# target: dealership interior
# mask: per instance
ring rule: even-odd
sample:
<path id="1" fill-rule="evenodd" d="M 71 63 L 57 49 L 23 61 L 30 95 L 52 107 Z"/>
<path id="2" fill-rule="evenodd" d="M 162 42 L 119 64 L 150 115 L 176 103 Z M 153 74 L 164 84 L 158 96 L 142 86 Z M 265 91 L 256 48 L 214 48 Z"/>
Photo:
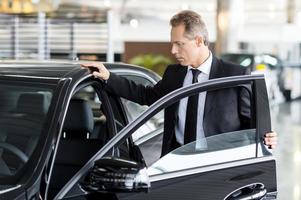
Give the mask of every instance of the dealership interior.
<path id="1" fill-rule="evenodd" d="M 13 0 L 0 0 L 0 62 L 4 60 L 39 60 L 68 61 L 75 62 L 85 60 L 107 62 L 124 62 L 146 67 L 162 76 L 166 65 L 177 62 L 170 51 L 170 29 L 169 20 L 176 12 L 189 9 L 198 12 L 204 19 L 208 29 L 211 52 L 218 57 L 250 68 L 253 74 L 264 74 L 269 97 L 272 125 L 272 129 L 278 133 L 278 146 L 273 152 L 276 159 L 277 169 L 278 200 L 301 200 L 301 52 L 301 0 L 157 0 Z"/>

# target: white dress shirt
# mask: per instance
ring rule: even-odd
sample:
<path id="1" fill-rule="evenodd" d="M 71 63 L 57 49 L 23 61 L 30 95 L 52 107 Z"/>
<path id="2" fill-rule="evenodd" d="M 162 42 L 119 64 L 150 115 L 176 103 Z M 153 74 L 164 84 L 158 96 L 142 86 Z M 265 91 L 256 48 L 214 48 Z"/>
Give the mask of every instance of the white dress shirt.
<path id="1" fill-rule="evenodd" d="M 179 144 L 183 145 L 184 143 L 184 134 L 185 124 L 187 105 L 188 97 L 187 97 L 180 100 L 178 112 L 178 122 L 176 125 L 175 129 L 176 139 Z M 197 127 L 196 140 L 198 141 L 202 141 L 205 137 L 203 127 L 203 121 L 205 102 L 206 96 L 206 92 L 203 92 L 199 94 L 198 105 L 198 110 Z M 212 53 L 210 52 L 208 59 L 197 68 L 195 68 L 201 71 L 201 72 L 198 77 L 198 83 L 203 82 L 209 80 L 209 76 L 212 62 Z M 183 83 L 183 87 L 187 86 L 191 84 L 192 84 L 192 80 L 193 76 L 191 70 L 189 70 L 193 67 L 189 66 L 188 66 L 186 75 Z"/>

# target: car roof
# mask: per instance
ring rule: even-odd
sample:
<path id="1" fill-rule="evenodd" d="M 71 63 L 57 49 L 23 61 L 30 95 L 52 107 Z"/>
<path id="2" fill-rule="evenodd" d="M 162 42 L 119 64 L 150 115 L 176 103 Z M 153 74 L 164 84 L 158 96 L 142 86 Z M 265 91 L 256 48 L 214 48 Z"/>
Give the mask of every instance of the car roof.
<path id="1" fill-rule="evenodd" d="M 256 54 L 250 53 L 223 53 L 220 55 L 224 56 L 227 55 L 240 56 L 253 56 Z"/>
<path id="2" fill-rule="evenodd" d="M 3 60 L 5 61 L 0 61 L 0 76 L 5 76 L 28 77 L 51 78 L 63 79 L 61 78 L 71 78 L 80 77 L 85 75 L 90 72 L 86 69 L 81 67 L 81 63 L 83 63 L 86 61 L 73 61 L 75 62 L 69 61 L 14 61 L 16 60 L 9 61 Z M 103 63 L 111 72 L 139 72 L 150 76 L 154 78 L 158 76 L 157 74 L 147 69 L 138 66 L 121 63 Z"/>

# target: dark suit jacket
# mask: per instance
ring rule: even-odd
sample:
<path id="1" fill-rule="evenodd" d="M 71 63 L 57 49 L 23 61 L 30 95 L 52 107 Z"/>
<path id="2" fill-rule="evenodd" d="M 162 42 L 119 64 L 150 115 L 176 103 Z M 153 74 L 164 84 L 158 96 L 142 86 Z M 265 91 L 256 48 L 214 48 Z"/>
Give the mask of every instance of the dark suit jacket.
<path id="1" fill-rule="evenodd" d="M 223 90 L 207 92 L 205 104 L 205 109 L 204 113 L 203 126 L 206 137 L 217 134 L 226 132 L 239 130 L 243 128 L 248 128 L 250 121 L 250 100 L 246 91 L 242 92 L 242 88 L 232 88 Z M 177 64 L 167 66 L 167 68 L 161 80 L 153 87 L 146 87 L 142 85 L 138 85 L 131 81 L 111 73 L 110 77 L 107 82 L 107 90 L 117 95 L 140 104 L 143 105 L 150 105 L 157 100 L 170 92 L 182 87 L 187 71 L 187 67 Z M 177 122 L 177 114 L 179 102 L 165 109 L 164 118 L 164 131 L 162 151 L 162 156 L 166 154 L 178 146 L 175 137 L 175 126 Z M 250 73 L 247 69 L 241 66 L 226 62 L 215 57 L 213 57 L 209 79 L 248 74 Z"/>

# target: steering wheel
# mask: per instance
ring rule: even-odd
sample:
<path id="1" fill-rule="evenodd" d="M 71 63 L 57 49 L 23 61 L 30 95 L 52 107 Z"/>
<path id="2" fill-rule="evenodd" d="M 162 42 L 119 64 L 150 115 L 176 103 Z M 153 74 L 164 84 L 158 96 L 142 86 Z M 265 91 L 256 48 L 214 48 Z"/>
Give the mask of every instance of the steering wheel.
<path id="1" fill-rule="evenodd" d="M 15 146 L 14 145 L 2 142 L 0 142 L 0 149 L 2 148 L 9 151 L 15 155 L 24 163 L 26 163 L 28 160 L 28 156 L 18 148 Z"/>

